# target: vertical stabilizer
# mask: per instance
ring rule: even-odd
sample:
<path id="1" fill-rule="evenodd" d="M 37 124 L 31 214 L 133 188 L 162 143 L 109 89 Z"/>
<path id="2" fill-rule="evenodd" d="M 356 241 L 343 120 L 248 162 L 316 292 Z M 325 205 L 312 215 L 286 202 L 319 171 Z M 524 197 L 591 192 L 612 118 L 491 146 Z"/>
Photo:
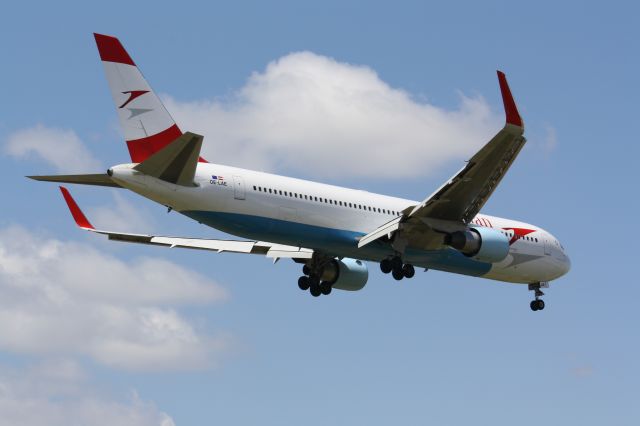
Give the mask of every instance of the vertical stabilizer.
<path id="1" fill-rule="evenodd" d="M 182 135 L 181 131 L 156 94 L 151 88 L 132 59 L 117 38 L 108 35 L 94 34 L 99 53 L 102 61 L 109 86 L 128 147 L 132 162 L 140 163 Z"/>

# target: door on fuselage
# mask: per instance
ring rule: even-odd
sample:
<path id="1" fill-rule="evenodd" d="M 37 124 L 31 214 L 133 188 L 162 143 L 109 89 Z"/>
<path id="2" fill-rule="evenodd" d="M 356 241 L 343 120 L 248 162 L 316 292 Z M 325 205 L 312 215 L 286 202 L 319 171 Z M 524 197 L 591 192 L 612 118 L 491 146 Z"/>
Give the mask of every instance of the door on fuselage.
<path id="1" fill-rule="evenodd" d="M 237 200 L 245 200 L 245 188 L 243 176 L 235 175 L 233 176 L 234 188 L 234 198 Z"/>
<path id="2" fill-rule="evenodd" d="M 551 253 L 551 241 L 548 236 L 547 238 L 545 235 L 544 240 L 544 254 L 546 255 L 550 255 Z"/>

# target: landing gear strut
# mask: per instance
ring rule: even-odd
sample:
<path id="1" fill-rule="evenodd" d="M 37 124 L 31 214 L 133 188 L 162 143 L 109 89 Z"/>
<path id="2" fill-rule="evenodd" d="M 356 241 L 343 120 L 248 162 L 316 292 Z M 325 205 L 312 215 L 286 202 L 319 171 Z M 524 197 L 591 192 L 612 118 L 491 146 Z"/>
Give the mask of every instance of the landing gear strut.
<path id="1" fill-rule="evenodd" d="M 408 263 L 403 264 L 402 260 L 400 256 L 397 255 L 390 258 L 383 259 L 380 263 L 380 268 L 383 273 L 387 274 L 391 273 L 394 279 L 399 281 L 405 278 L 411 278 L 415 275 L 415 271 L 414 266 Z"/>
<path id="2" fill-rule="evenodd" d="M 545 307 L 545 302 L 539 298 L 545 294 L 541 290 L 541 288 L 548 288 L 549 284 L 545 282 L 540 282 L 538 283 L 533 283 L 528 285 L 529 290 L 534 292 L 535 296 L 535 300 L 531 301 L 530 306 L 531 310 L 534 311 L 543 310 Z"/>

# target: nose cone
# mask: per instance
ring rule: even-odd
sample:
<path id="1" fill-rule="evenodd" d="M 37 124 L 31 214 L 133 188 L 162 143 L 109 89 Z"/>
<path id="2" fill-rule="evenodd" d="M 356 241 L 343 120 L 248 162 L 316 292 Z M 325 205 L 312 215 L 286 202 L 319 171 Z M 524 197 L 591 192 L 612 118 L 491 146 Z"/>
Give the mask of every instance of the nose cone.
<path id="1" fill-rule="evenodd" d="M 562 254 L 562 258 L 560 264 L 560 266 L 561 276 L 567 274 L 569 271 L 571 267 L 571 262 L 569 257 L 563 252 Z"/>

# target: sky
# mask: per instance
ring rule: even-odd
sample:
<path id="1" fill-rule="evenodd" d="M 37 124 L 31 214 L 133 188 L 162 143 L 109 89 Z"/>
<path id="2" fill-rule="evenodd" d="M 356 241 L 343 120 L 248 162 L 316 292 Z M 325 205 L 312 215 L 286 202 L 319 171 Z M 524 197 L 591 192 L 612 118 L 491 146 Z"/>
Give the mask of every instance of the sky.
<path id="1" fill-rule="evenodd" d="M 631 2 L 376 2 L 327 0 L 320 2 L 34 2 L 13 2 L 3 8 L 0 41 L 3 57 L 0 114 L 0 388 L 0 424 L 44 425 L 93 424 L 154 425 L 408 424 L 635 425 L 640 421 L 640 351 L 635 219 L 639 206 L 635 166 L 640 153 L 636 137 L 639 61 L 637 53 L 639 7 Z M 211 161 L 421 200 L 448 178 L 503 125 L 503 114 L 495 69 L 505 70 L 526 125 L 527 144 L 482 212 L 540 225 L 560 239 L 572 260 L 572 270 L 546 290 L 544 312 L 530 312 L 527 287 L 432 271 L 417 273 L 414 279 L 395 282 L 370 263 L 370 281 L 360 293 L 336 292 L 316 300 L 296 287 L 300 266 L 283 260 L 275 265 L 265 258 L 119 244 L 76 229 L 56 185 L 24 179 L 31 174 L 99 172 L 129 160 L 91 33 L 96 32 L 118 36 L 182 129 L 204 134 L 203 155 Z M 95 226 L 121 231 L 215 238 L 226 236 L 122 190 L 78 186 L 70 189 Z"/>

